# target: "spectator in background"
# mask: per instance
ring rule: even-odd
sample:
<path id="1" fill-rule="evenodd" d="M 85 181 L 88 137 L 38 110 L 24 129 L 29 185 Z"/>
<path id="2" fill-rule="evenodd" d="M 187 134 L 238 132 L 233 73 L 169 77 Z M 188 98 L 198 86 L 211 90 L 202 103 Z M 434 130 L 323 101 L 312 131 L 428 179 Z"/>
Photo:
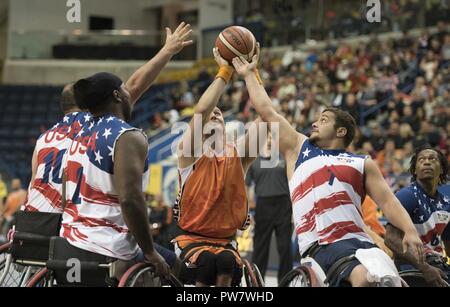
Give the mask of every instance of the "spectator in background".
<path id="1" fill-rule="evenodd" d="M 359 115 L 359 107 L 357 102 L 356 97 L 353 93 L 350 93 L 346 95 L 345 102 L 342 107 L 343 110 L 346 111 L 355 119 L 356 123 L 359 123 L 360 116 Z"/>
<path id="2" fill-rule="evenodd" d="M 278 99 L 282 100 L 287 97 L 295 97 L 297 94 L 297 89 L 295 85 L 295 78 L 290 77 L 286 77 L 281 79 L 281 83 L 280 87 L 278 91 Z"/>
<path id="3" fill-rule="evenodd" d="M 441 57 L 442 55 L 443 60 L 450 60 L 450 36 L 448 33 L 445 37 L 441 52 Z"/>
<path id="4" fill-rule="evenodd" d="M 383 149 L 384 147 L 385 142 L 385 138 L 381 127 L 380 124 L 375 121 L 371 121 L 368 123 L 368 127 L 370 132 L 369 136 L 367 140 L 370 142 L 373 147 L 373 148 L 376 153 Z"/>
<path id="5" fill-rule="evenodd" d="M 267 144 L 260 155 L 250 167 L 247 173 L 246 180 L 247 189 L 250 203 L 256 203 L 255 210 L 255 220 L 253 257 L 253 261 L 259 268 L 264 278 L 266 272 L 269 258 L 269 252 L 272 233 L 275 231 L 279 256 L 278 283 L 292 268 L 291 238 L 292 234 L 292 208 L 286 172 L 286 161 L 280 157 L 276 168 L 263 168 L 261 162 L 265 160 L 268 161 L 271 159 L 271 135 L 269 132 Z M 253 194 L 249 187 L 254 183 L 255 186 Z M 254 195 L 257 197 L 250 198 Z"/>
<path id="6" fill-rule="evenodd" d="M 174 248 L 171 242 L 171 232 L 173 224 L 173 216 L 171 208 L 168 207 L 164 201 L 161 195 L 155 195 L 153 201 L 151 201 L 150 206 L 149 222 L 152 227 L 152 234 L 154 242 L 168 249 L 173 251 Z"/>
<path id="7" fill-rule="evenodd" d="M 406 143 L 414 140 L 414 133 L 410 125 L 406 123 L 402 123 L 399 128 L 399 134 L 395 141 L 396 141 L 396 147 L 399 148 L 404 148 L 404 147 Z"/>
<path id="8" fill-rule="evenodd" d="M 410 106 L 408 105 L 403 108 L 403 116 L 401 120 L 402 123 L 405 123 L 409 125 L 414 131 L 418 131 L 420 128 L 420 122 L 417 117 L 416 114 L 413 113 L 413 108 Z"/>
<path id="9" fill-rule="evenodd" d="M 427 82 L 431 82 L 433 79 L 436 73 L 439 63 L 435 55 L 432 50 L 428 50 L 425 57 L 421 60 L 420 66 L 421 70 L 423 70 L 425 74 L 425 78 Z"/>
<path id="10" fill-rule="evenodd" d="M 346 96 L 345 90 L 344 83 L 340 82 L 338 83 L 337 84 L 337 92 L 333 98 L 332 101 L 332 106 L 337 107 L 341 106 L 345 100 L 345 96 Z"/>
<path id="11" fill-rule="evenodd" d="M 13 220 L 14 215 L 20 208 L 25 202 L 27 192 L 22 186 L 20 179 L 16 178 L 12 180 L 11 187 L 11 191 L 8 195 L 5 204 L 0 221 L 0 230 L 2 234 L 6 233 L 10 224 Z"/>
<path id="12" fill-rule="evenodd" d="M 5 183 L 2 178 L 1 173 L 0 176 L 0 209 L 1 211 L 3 209 L 3 205 L 8 192 L 7 189 L 7 187 Z"/>
<path id="13" fill-rule="evenodd" d="M 379 167 L 384 175 L 386 176 L 392 169 L 393 160 L 397 157 L 399 157 L 399 150 L 396 150 L 395 145 L 395 141 L 392 139 L 388 139 L 385 144 L 384 149 L 380 151 L 377 155 L 376 161 L 377 161 Z"/>

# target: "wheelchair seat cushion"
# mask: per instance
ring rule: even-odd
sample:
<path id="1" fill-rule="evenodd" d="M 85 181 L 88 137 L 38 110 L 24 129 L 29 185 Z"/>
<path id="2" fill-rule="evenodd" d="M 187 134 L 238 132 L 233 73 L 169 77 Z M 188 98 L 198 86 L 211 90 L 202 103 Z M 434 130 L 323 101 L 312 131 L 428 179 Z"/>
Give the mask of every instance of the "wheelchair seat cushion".
<path id="1" fill-rule="evenodd" d="M 88 251 L 83 250 L 71 245 L 66 239 L 59 237 L 53 237 L 50 239 L 49 258 L 47 263 L 47 267 L 54 272 L 55 278 L 59 286 L 107 286 L 115 284 L 117 282 L 109 279 L 109 270 L 104 268 L 99 268 L 99 264 L 108 264 L 117 260 L 115 259 Z M 72 269 L 79 265 L 79 276 L 76 271 Z"/>

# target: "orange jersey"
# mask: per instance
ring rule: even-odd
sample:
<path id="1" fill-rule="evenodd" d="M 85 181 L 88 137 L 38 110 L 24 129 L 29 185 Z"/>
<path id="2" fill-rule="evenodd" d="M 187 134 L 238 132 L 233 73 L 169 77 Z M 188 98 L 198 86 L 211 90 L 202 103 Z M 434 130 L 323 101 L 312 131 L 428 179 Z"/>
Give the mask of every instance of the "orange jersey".
<path id="1" fill-rule="evenodd" d="M 373 200 L 368 196 L 366 196 L 362 205 L 362 213 L 365 224 L 371 228 L 374 232 L 383 237 L 385 234 L 385 229 L 381 224 L 378 219 L 377 214 L 377 206 Z"/>
<path id="2" fill-rule="evenodd" d="M 179 170 L 181 188 L 178 200 L 174 207 L 175 217 L 181 229 L 189 233 L 212 238 L 229 238 L 234 236 L 238 229 L 243 229 L 248 220 L 248 210 L 245 186 L 244 171 L 236 150 L 233 145 L 228 145 L 226 149 L 230 155 L 219 157 L 215 155 L 208 156 L 204 155 L 200 158 L 190 167 Z"/>

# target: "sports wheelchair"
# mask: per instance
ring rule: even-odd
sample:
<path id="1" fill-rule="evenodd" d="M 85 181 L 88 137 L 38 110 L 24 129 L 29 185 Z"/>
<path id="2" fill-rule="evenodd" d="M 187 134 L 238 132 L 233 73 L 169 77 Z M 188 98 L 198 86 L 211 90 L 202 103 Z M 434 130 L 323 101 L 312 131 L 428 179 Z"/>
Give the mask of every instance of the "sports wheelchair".
<path id="1" fill-rule="evenodd" d="M 167 280 L 156 277 L 152 265 L 145 263 L 127 263 L 78 249 L 69 244 L 66 240 L 58 236 L 61 220 L 61 214 L 34 212 L 19 212 L 13 235 L 9 242 L 0 246 L 0 287 L 71 286 L 117 286 L 121 287 L 156 286 L 183 286 L 172 274 Z M 68 280 L 67 276 L 70 270 L 70 259 L 79 259 L 78 263 L 82 280 Z"/>
<path id="2" fill-rule="evenodd" d="M 411 266 L 411 269 L 401 269 L 403 263 L 395 261 L 398 269 L 399 269 L 399 274 L 402 279 L 411 287 L 431 287 L 426 281 L 423 275 L 420 271 L 416 269 Z M 438 268 L 445 272 L 450 271 L 450 266 L 447 262 L 446 258 L 440 255 L 436 254 L 427 254 L 425 261 L 430 265 Z M 450 287 L 449 283 L 447 282 L 445 287 Z"/>
<path id="3" fill-rule="evenodd" d="M 326 274 L 317 262 L 313 258 L 318 250 L 319 245 L 315 245 L 305 253 L 300 261 L 300 265 L 295 268 L 286 274 L 279 283 L 279 287 L 327 287 L 335 281 L 344 270 L 347 269 L 351 262 L 357 258 L 354 254 L 340 259 L 334 263 Z M 380 279 L 382 280 L 376 284 L 379 287 L 394 287 L 394 282 L 388 277 Z M 350 282 L 344 281 L 340 283 L 344 287 L 351 287 Z M 406 287 L 408 286 L 405 281 L 401 279 L 402 287 Z"/>

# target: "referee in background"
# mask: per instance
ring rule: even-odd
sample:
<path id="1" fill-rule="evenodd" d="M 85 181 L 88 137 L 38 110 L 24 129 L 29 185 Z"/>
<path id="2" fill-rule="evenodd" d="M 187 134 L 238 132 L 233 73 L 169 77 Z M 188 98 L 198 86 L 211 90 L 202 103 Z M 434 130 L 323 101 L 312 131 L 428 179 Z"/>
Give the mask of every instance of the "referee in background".
<path id="1" fill-rule="evenodd" d="M 292 225 L 292 211 L 291 202 L 286 171 L 286 162 L 281 156 L 275 168 L 261 168 L 261 161 L 270 161 L 271 143 L 271 133 L 268 133 L 267 143 L 260 155 L 250 167 L 247 173 L 246 182 L 248 195 L 250 204 L 255 203 L 255 223 L 253 243 L 253 261 L 259 268 L 263 277 L 265 277 L 269 258 L 270 245 L 273 231 L 275 231 L 279 259 L 278 282 L 292 269 L 292 254 L 291 247 Z M 251 188 L 254 183 L 254 194 Z"/>

